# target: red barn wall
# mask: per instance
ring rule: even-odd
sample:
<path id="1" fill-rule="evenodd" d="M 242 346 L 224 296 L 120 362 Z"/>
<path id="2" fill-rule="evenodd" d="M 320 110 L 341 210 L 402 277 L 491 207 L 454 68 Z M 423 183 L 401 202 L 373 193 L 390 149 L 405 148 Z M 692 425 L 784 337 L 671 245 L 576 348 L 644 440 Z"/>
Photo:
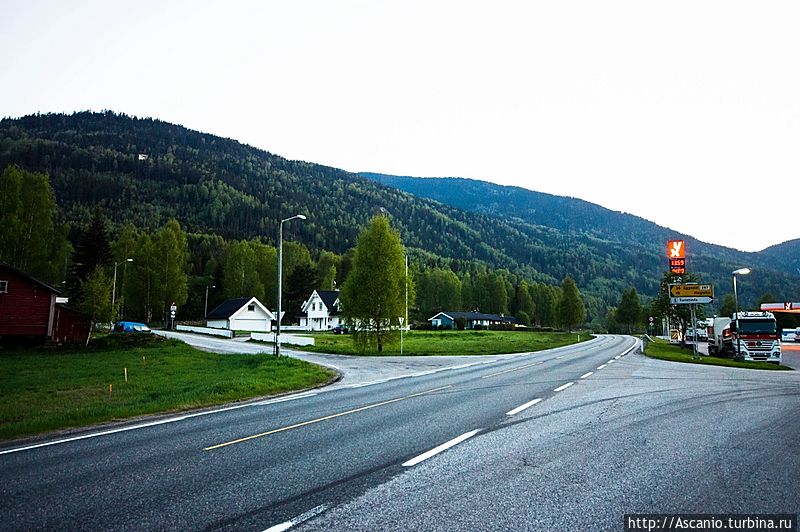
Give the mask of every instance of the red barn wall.
<path id="1" fill-rule="evenodd" d="M 88 317 L 76 311 L 60 305 L 56 304 L 52 338 L 53 343 L 58 344 L 64 344 L 81 343 L 86 342 L 90 331 L 91 323 Z"/>
<path id="2" fill-rule="evenodd" d="M 0 293 L 0 336 L 49 336 L 51 310 L 55 305 L 55 293 L 32 281 L 5 269 L 0 269 L 0 280 L 8 281 L 7 293 Z"/>

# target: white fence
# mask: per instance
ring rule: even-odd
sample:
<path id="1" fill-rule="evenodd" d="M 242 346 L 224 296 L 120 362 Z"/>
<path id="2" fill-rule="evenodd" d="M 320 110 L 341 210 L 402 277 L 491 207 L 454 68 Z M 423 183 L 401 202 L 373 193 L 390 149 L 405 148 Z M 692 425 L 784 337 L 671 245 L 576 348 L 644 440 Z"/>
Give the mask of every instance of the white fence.
<path id="1" fill-rule="evenodd" d="M 229 338 L 234 338 L 234 332 L 230 330 L 196 326 L 177 325 L 175 330 L 186 332 L 191 332 Z"/>
<path id="2" fill-rule="evenodd" d="M 281 334 L 281 344 L 304 346 L 313 346 L 315 343 L 314 338 L 293 335 Z M 266 342 L 275 342 L 275 333 L 251 333 L 251 339 Z"/>

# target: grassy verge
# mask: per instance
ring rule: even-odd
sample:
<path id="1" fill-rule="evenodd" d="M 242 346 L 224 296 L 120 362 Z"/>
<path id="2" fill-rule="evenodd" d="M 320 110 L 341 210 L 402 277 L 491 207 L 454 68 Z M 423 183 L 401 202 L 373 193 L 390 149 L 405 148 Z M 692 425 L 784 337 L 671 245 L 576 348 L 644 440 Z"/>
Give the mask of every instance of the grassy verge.
<path id="1" fill-rule="evenodd" d="M 669 361 L 700 364 L 753 369 L 772 370 L 791 370 L 792 368 L 786 366 L 765 362 L 737 361 L 729 359 L 700 355 L 700 359 L 693 359 L 692 351 L 688 349 L 681 349 L 679 346 L 671 344 L 663 340 L 658 339 L 653 342 L 647 344 L 645 354 L 650 357 Z"/>
<path id="2" fill-rule="evenodd" d="M 586 333 L 482 331 L 411 331 L 403 334 L 403 354 L 416 356 L 445 355 L 485 355 L 537 351 L 572 344 L 590 339 L 590 335 Z M 315 345 L 301 348 L 305 350 L 328 353 L 355 355 L 378 355 L 373 345 L 363 353 L 350 335 L 335 335 L 329 332 L 313 334 Z M 384 350 L 381 354 L 385 356 L 400 355 L 399 334 L 388 345 L 384 345 Z"/>
<path id="3" fill-rule="evenodd" d="M 334 378 L 334 372 L 292 358 L 251 355 L 218 355 L 200 351 L 180 342 L 151 335 L 112 335 L 94 342 L 87 350 L 0 350 L 0 440 L 153 413 L 189 409 L 312 387 Z M 125 381 L 125 367 L 129 381 Z"/>

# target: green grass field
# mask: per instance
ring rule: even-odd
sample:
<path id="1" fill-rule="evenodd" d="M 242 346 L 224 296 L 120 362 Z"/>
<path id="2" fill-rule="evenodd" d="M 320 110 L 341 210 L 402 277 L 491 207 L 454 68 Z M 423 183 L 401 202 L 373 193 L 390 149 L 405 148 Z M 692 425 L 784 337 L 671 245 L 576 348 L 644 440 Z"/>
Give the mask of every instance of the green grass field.
<path id="1" fill-rule="evenodd" d="M 486 355 L 536 351 L 572 344 L 592 338 L 588 333 L 481 331 L 411 331 L 403 334 L 403 354 L 416 356 L 435 355 Z M 328 353 L 355 355 L 377 355 L 375 346 L 371 346 L 363 353 L 350 335 L 335 335 L 330 332 L 312 334 L 315 339 L 315 347 L 302 347 L 305 350 Z M 400 355 L 400 341 L 398 333 L 388 345 L 384 345 L 383 356 L 391 356 Z"/>
<path id="2" fill-rule="evenodd" d="M 197 350 L 183 343 L 150 335 L 111 335 L 93 342 L 88 349 L 60 350 L 0 350 L 0 440 L 153 413 L 183 410 L 308 388 L 325 383 L 336 376 L 330 370 L 287 357 L 276 359 L 267 355 L 218 355 Z M 125 381 L 125 367 L 128 373 L 128 382 Z"/>
<path id="3" fill-rule="evenodd" d="M 700 359 L 693 359 L 692 349 L 681 349 L 679 346 L 671 344 L 663 340 L 658 339 L 654 342 L 648 343 L 645 352 L 646 355 L 658 359 L 679 362 L 712 365 L 743 368 L 769 370 L 792 370 L 789 367 L 766 362 L 737 361 L 729 359 L 700 355 Z"/>

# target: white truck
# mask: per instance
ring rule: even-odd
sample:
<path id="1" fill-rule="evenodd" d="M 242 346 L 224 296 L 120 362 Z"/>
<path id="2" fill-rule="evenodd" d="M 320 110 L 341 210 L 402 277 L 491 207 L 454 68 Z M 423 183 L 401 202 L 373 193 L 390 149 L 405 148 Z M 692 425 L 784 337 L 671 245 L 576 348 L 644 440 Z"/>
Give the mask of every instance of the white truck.
<path id="1" fill-rule="evenodd" d="M 781 352 L 780 337 L 774 315 L 769 312 L 740 312 L 734 314 L 729 318 L 714 318 L 713 324 L 708 327 L 709 341 L 709 355 L 716 355 L 734 358 L 738 360 L 757 361 L 766 361 L 780 364 L 781 358 Z"/>
<path id="2" fill-rule="evenodd" d="M 730 343 L 732 334 L 730 330 L 730 326 L 731 318 L 723 317 L 715 317 L 709 319 L 711 323 L 707 325 L 708 349 L 709 356 L 725 356 L 728 352 L 732 353 Z"/>

